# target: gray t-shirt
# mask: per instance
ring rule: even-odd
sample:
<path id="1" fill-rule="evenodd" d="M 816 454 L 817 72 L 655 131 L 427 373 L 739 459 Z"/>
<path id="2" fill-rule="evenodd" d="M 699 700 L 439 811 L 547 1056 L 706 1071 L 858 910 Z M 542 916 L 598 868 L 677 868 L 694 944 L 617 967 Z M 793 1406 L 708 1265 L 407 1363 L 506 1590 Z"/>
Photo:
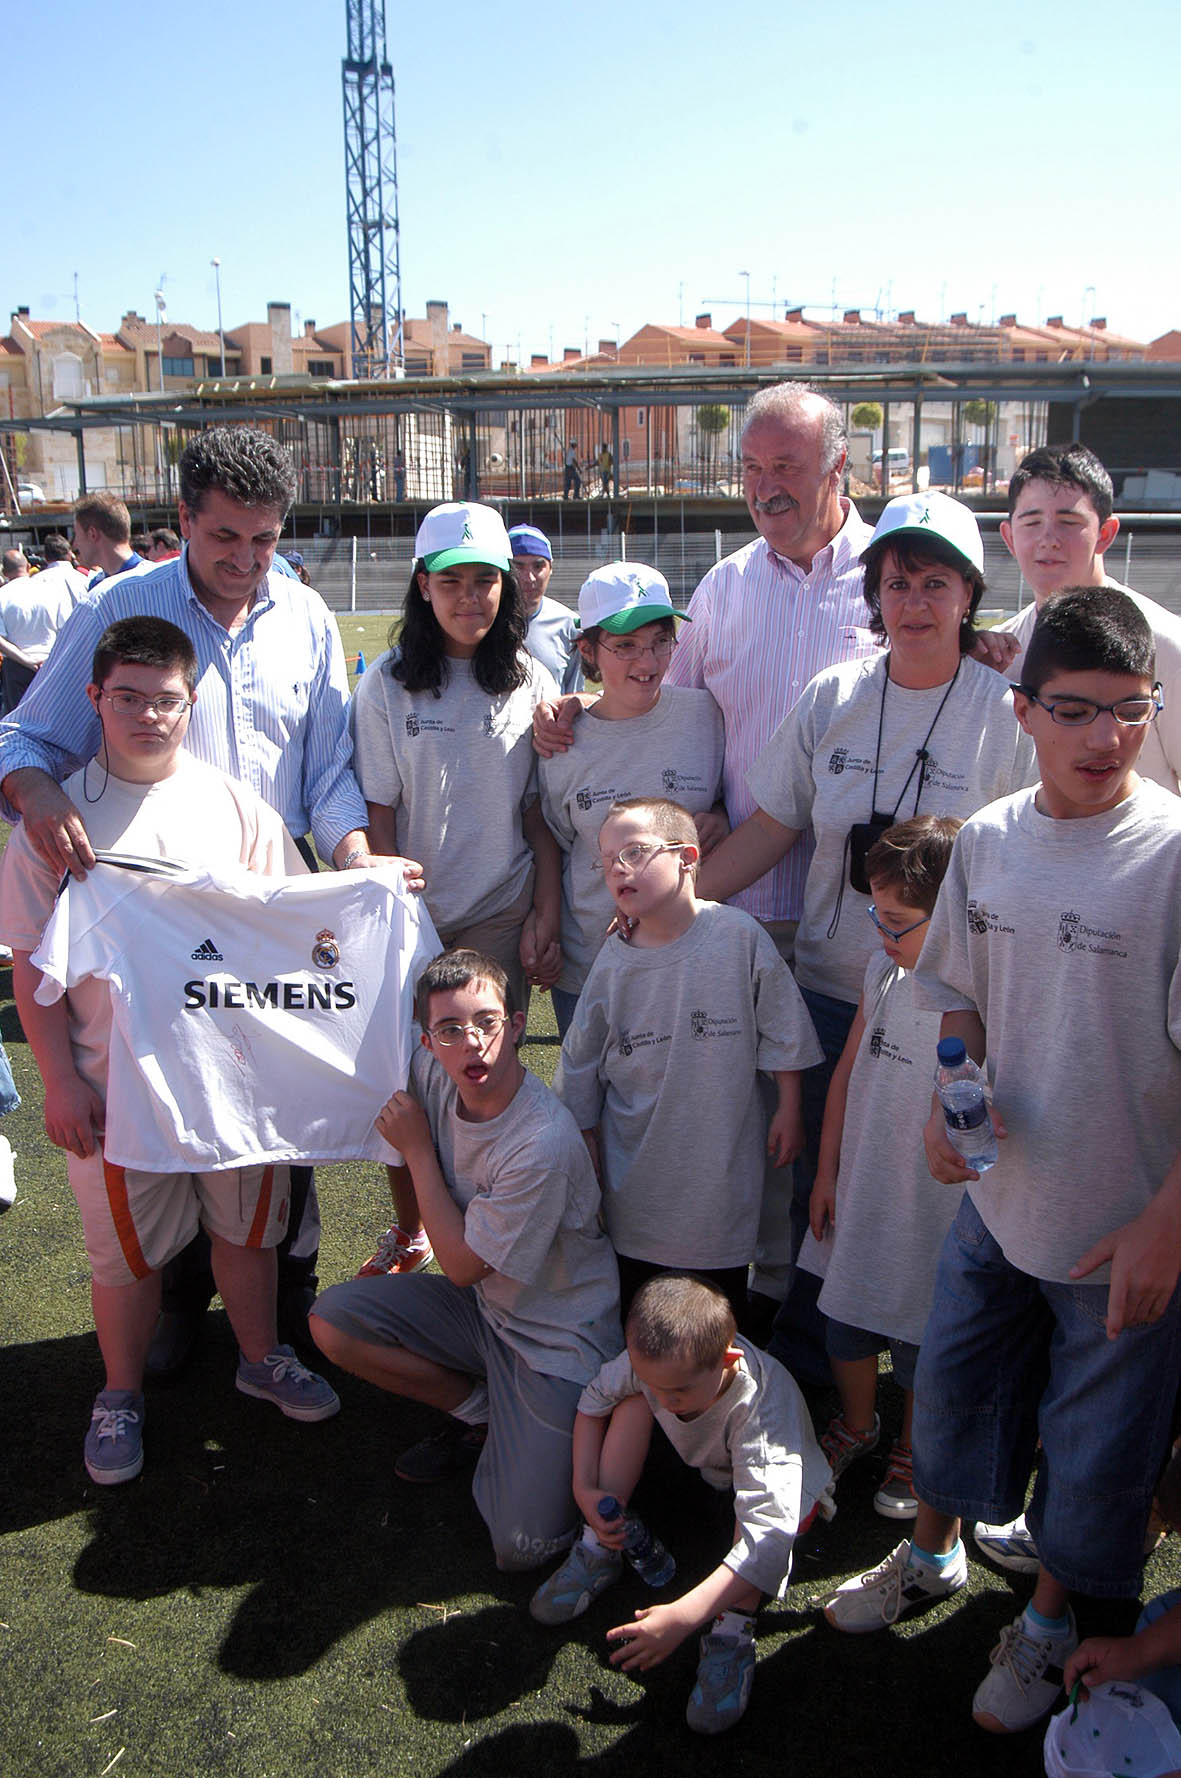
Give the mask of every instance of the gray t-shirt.
<path id="1" fill-rule="evenodd" d="M 573 612 L 557 600 L 543 595 L 537 610 L 529 621 L 525 642 L 526 649 L 551 675 L 563 694 L 583 690 L 583 677 L 580 654 L 575 645 L 579 630 Z"/>
<path id="2" fill-rule="evenodd" d="M 981 810 L 959 833 L 916 973 L 919 1002 L 941 1011 L 975 1009 L 985 1025 L 992 1090 L 1008 1131 L 995 1166 L 967 1188 L 981 1216 L 1013 1266 L 1032 1276 L 1067 1283 L 1069 1269 L 1094 1243 L 1140 1214 L 1161 1185 L 1181 1146 L 1181 800 L 1145 781 L 1129 797 L 1107 813 L 1075 819 L 1053 819 L 1038 812 L 1030 790 Z M 1107 1267 L 1087 1281 L 1107 1281 Z"/>
<path id="3" fill-rule="evenodd" d="M 618 1275 L 614 1253 L 599 1223 L 600 1194 L 586 1146 L 573 1120 L 541 1081 L 529 1072 L 505 1112 L 486 1122 L 471 1122 L 460 1114 L 456 1087 L 433 1057 L 420 1048 L 411 1067 L 411 1089 L 426 1110 L 446 1186 L 464 1214 L 464 1241 L 494 1272 L 474 1287 L 484 1319 L 533 1371 L 583 1383 L 621 1346 Z"/>
<path id="4" fill-rule="evenodd" d="M 544 816 L 563 850 L 561 941 L 564 963 L 558 986 L 572 993 L 579 992 L 614 914 L 614 902 L 602 872 L 592 867 L 599 861 L 598 833 L 614 800 L 646 795 L 672 798 L 694 814 L 705 812 L 720 800 L 725 733 L 720 710 L 707 691 L 665 686 L 653 711 L 623 720 L 595 719 L 593 706 L 579 726 L 576 746 L 539 763 L 539 785 Z"/>
<path id="5" fill-rule="evenodd" d="M 811 1420 L 797 1384 L 781 1364 L 740 1337 L 735 1340 L 743 1355 L 729 1387 L 702 1413 L 686 1419 L 664 1409 L 634 1373 L 626 1350 L 603 1366 L 579 1399 L 578 1412 L 593 1418 L 607 1417 L 627 1397 L 642 1395 L 679 1456 L 717 1490 L 735 1490 L 736 1542 L 724 1562 L 729 1568 L 771 1597 L 786 1589 L 794 1541 L 802 1522 L 819 1504 L 823 1517 L 831 1516 L 832 1472 L 816 1441 Z"/>
<path id="6" fill-rule="evenodd" d="M 1154 634 L 1156 676 L 1162 685 L 1164 709 L 1148 730 L 1137 768 L 1141 776 L 1153 780 L 1176 794 L 1181 776 L 1181 618 L 1130 588 L 1108 578 L 1104 584 L 1128 595 L 1146 618 Z M 1036 605 L 1031 605 L 996 627 L 1017 637 L 1021 648 L 1004 675 L 1014 683 L 1021 680 L 1025 654 L 1037 617 Z"/>
<path id="7" fill-rule="evenodd" d="M 960 1200 L 960 1189 L 937 1184 L 928 1171 L 922 1137 L 930 1111 L 941 1014 L 916 1007 L 914 977 L 879 951 L 867 968 L 863 993 L 865 1027 L 850 1077 L 840 1149 L 835 1226 L 819 1244 L 809 1231 L 799 1255 L 800 1266 L 825 1276 L 819 1307 L 833 1319 L 894 1339 L 920 1344 L 929 1313 L 939 1252 Z"/>
<path id="8" fill-rule="evenodd" d="M 851 826 L 869 821 L 874 808 L 901 821 L 917 813 L 968 816 L 983 805 L 1037 779 L 1033 744 L 1016 722 L 1006 678 L 966 657 L 941 711 L 947 687 L 911 691 L 886 680 L 886 655 L 829 668 L 815 677 L 748 773 L 748 786 L 758 805 L 783 825 L 802 831 L 812 824 L 817 846 L 805 886 L 804 911 L 795 942 L 795 974 L 803 986 L 852 1004 L 859 998 L 866 965 L 880 942 L 866 912 L 870 900 L 849 886 L 847 840 Z M 920 797 L 916 753 L 926 742 L 928 754 Z M 879 721 L 881 725 L 880 768 L 875 790 L 874 776 Z"/>
<path id="9" fill-rule="evenodd" d="M 448 660 L 448 679 L 438 699 L 431 692 L 410 693 L 389 674 L 392 651 L 381 655 L 358 681 L 350 709 L 356 775 L 366 801 L 395 809 L 397 851 L 425 865 L 425 901 L 436 927 L 446 932 L 505 911 L 520 897 L 532 868 L 532 854 L 522 832 L 521 811 L 536 795 L 535 757 L 532 746 L 532 714 L 537 703 L 555 698 L 556 689 L 550 675 L 531 658 L 526 683 L 504 696 L 493 696 L 477 685 L 469 660 Z"/>
<path id="10" fill-rule="evenodd" d="M 615 936 L 604 945 L 592 966 L 559 1060 L 553 1087 L 583 1130 L 600 1126 L 606 1226 L 618 1253 L 669 1267 L 722 1268 L 745 1265 L 753 1259 L 764 1177 L 766 1125 L 758 1094 L 757 1073 L 803 1069 L 820 1060 L 822 1053 L 796 983 L 760 924 L 740 910 L 706 902 L 685 934 L 663 947 L 636 950 Z"/>

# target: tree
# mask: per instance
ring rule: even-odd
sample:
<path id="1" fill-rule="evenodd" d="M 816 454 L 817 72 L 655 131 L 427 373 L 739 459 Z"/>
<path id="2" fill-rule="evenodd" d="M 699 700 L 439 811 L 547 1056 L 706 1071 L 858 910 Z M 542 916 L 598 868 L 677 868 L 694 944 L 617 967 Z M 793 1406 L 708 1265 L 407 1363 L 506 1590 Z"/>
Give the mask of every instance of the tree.
<path id="1" fill-rule="evenodd" d="M 718 436 L 728 428 L 730 417 L 730 408 L 721 404 L 703 404 L 696 409 L 699 455 L 706 460 L 705 478 L 708 485 L 713 483 L 716 471 L 716 452 Z"/>
<path id="2" fill-rule="evenodd" d="M 877 402 L 862 402 L 852 408 L 851 421 L 854 428 L 861 431 L 877 432 L 883 424 L 883 410 Z"/>
<path id="3" fill-rule="evenodd" d="M 982 399 L 971 399 L 963 403 L 963 417 L 968 423 L 986 429 L 995 421 L 997 414 L 997 403 Z"/>

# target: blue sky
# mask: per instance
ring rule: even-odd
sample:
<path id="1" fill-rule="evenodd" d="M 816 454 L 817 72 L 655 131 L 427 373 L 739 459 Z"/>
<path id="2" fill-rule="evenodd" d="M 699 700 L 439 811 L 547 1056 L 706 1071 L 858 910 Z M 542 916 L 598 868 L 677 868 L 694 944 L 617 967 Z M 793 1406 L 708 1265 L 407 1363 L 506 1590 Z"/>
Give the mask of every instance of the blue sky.
<path id="1" fill-rule="evenodd" d="M 1111 328 L 1146 340 L 1181 323 L 1181 253 L 1174 224 L 1180 12 L 1173 4 L 998 0 L 974 9 L 896 2 L 742 12 L 693 0 L 571 9 L 512 1 L 396 9 L 390 0 L 386 25 L 397 90 L 403 289 L 409 314 L 442 297 L 467 330 L 493 340 L 497 359 L 629 334 L 646 319 L 690 322 L 703 305 L 722 327 L 744 309 L 747 271 L 754 314 L 792 302 L 982 318 L 1016 310 L 1023 320 L 1106 314 Z M 340 61 L 345 51 L 345 0 L 209 0 L 200 10 L 49 0 L 6 23 L 3 125 L 7 149 L 0 276 L 2 315 L 27 302 L 36 318 L 73 317 L 76 271 L 83 320 L 110 331 L 128 307 L 150 316 L 161 273 L 172 317 L 215 327 L 213 255 L 220 256 L 225 326 L 263 317 L 268 299 L 327 325 L 348 313 Z"/>

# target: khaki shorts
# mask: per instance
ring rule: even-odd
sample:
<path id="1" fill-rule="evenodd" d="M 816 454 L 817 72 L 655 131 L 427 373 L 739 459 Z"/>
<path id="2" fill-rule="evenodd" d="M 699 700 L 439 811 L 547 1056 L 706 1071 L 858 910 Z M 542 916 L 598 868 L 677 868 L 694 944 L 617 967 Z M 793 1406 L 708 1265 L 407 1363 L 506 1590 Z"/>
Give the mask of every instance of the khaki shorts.
<path id="1" fill-rule="evenodd" d="M 81 1212 L 85 1244 L 93 1278 L 101 1285 L 120 1286 L 148 1276 L 185 1248 L 201 1226 L 236 1247 L 276 1247 L 286 1231 L 290 1196 L 290 1173 L 286 1165 L 269 1165 L 195 1173 L 159 1174 L 115 1166 L 99 1152 L 85 1158 L 68 1155 L 69 1182 Z"/>

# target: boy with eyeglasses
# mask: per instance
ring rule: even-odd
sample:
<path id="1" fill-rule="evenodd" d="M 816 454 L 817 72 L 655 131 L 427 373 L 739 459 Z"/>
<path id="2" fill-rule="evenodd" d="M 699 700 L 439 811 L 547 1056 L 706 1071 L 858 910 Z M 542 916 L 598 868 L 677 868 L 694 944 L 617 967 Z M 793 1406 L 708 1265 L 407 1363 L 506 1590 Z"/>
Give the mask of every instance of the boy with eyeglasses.
<path id="1" fill-rule="evenodd" d="M 827 1092 L 815 1182 L 810 1197 L 810 1230 L 799 1253 L 799 1266 L 824 1278 L 818 1304 L 825 1317 L 826 1348 L 842 1404 L 819 1440 L 836 1478 L 879 1445 L 878 1356 L 889 1349 L 895 1381 L 904 1393 L 903 1420 L 872 1503 L 879 1516 L 902 1521 L 918 1510 L 913 1488 L 911 1431 L 915 1367 L 931 1300 L 938 1254 L 956 1209 L 951 1195 L 932 1181 L 921 1148 L 941 1016 L 916 1004 L 915 971 L 961 819 L 922 814 L 888 828 L 868 850 L 865 866 L 873 900 L 867 910 L 883 946 L 868 963 L 857 1011 Z"/>
<path id="2" fill-rule="evenodd" d="M 38 1002 L 41 973 L 30 961 L 55 902 L 60 879 L 35 850 L 21 824 L 12 832 L 0 869 L 0 928 L 14 952 L 14 990 L 21 1021 L 45 1083 L 45 1132 L 67 1154 L 70 1185 L 79 1205 L 92 1277 L 92 1306 L 106 1380 L 95 1402 L 84 1453 L 87 1472 L 98 1485 L 113 1485 L 138 1476 L 143 1464 L 143 1365 L 159 1312 L 161 1268 L 204 1226 L 210 1234 L 214 1274 L 240 1348 L 236 1386 L 298 1420 L 321 1421 L 339 1409 L 336 1393 L 278 1341 L 275 1322 L 275 1249 L 286 1227 L 290 1191 L 287 1168 L 262 1166 L 201 1173 L 149 1174 L 105 1162 L 103 1144 L 111 1007 L 108 983 L 89 975 L 50 1005 Z M 167 620 L 148 616 L 120 619 L 100 636 L 86 693 L 101 722 L 102 739 L 97 756 L 65 784 L 66 793 L 87 813 L 87 828 L 96 849 L 194 864 L 242 866 L 265 875 L 293 875 L 306 869 L 280 818 L 249 787 L 186 753 L 183 745 L 196 695 L 197 659 L 190 638 Z"/>
<path id="3" fill-rule="evenodd" d="M 613 804 L 599 833 L 600 861 L 621 927 L 599 950 L 583 987 L 553 1083 L 582 1131 L 602 1182 L 606 1225 L 619 1260 L 624 1313 L 640 1284 L 659 1271 L 693 1271 L 714 1283 L 729 1297 L 741 1329 L 747 1315 L 747 1270 L 754 1257 L 766 1155 L 785 1168 L 802 1148 L 800 1077 L 822 1054 L 801 994 L 763 927 L 743 910 L 698 899 L 694 886 L 701 846 L 692 814 L 664 798 L 632 798 Z M 758 1073 L 772 1077 L 778 1098 L 768 1126 L 759 1096 Z"/>
<path id="4" fill-rule="evenodd" d="M 396 1092 L 376 1120 L 380 1133 L 402 1153 L 442 1277 L 421 1272 L 358 1277 L 321 1294 L 308 1321 L 319 1348 L 339 1366 L 390 1393 L 433 1405 L 449 1417 L 443 1429 L 397 1457 L 393 1473 L 407 1482 L 432 1482 L 474 1466 L 473 1494 L 503 1571 L 536 1568 L 572 1542 L 580 1522 L 572 1494 L 571 1439 L 581 1389 L 622 1346 L 615 1258 L 599 1223 L 600 1194 L 585 1147 L 570 1116 L 517 1055 L 526 1019 L 511 1005 L 506 974 L 495 961 L 469 949 L 437 956 L 419 978 L 415 1002 L 422 1035 L 407 1092 Z"/>
<path id="5" fill-rule="evenodd" d="M 1132 601 L 1116 588 L 1072 588 L 1043 606 L 1030 641 L 1014 710 L 1036 746 L 1041 783 L 973 815 L 958 835 L 916 975 L 923 1001 L 942 1013 L 942 1036 L 958 1036 L 992 1079 L 999 1160 L 981 1177 L 950 1146 L 937 1104 L 924 1132 L 929 1167 L 942 1184 L 968 1186 L 941 1255 L 915 1383 L 914 1484 L 919 1503 L 913 1536 L 875 1570 L 847 1581 L 827 1603 L 828 1622 L 853 1633 L 885 1627 L 905 1611 L 963 1588 L 967 1578 L 960 1519 L 1009 1520 L 1021 1507 L 1039 1436 L 1043 1454 L 1027 1516 L 1041 1561 L 1029 1606 L 1003 1632 L 972 1706 L 976 1723 L 1001 1734 L 1031 1727 L 1052 1708 L 1078 1637 L 1072 1597 L 1092 1634 L 1119 1628 L 1120 1602 L 1138 1597 L 1153 1488 L 1166 1452 L 1181 1349 L 1181 804 L 1134 769 L 1157 706 L 1152 631 Z"/>

